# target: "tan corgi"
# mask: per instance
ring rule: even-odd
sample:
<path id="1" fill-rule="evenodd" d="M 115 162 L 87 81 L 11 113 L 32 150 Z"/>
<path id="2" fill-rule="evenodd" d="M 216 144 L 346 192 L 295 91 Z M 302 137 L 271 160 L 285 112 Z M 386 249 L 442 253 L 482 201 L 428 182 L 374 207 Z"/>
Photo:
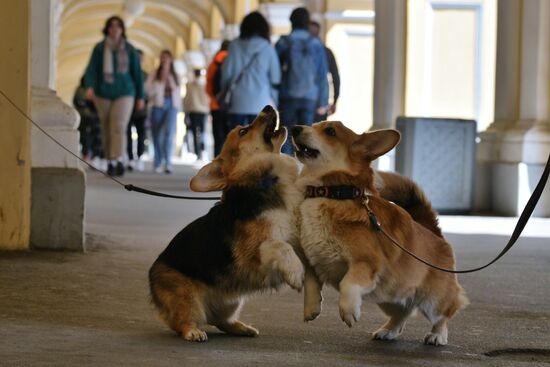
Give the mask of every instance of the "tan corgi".
<path id="1" fill-rule="evenodd" d="M 208 335 L 199 327 L 203 324 L 210 324 L 229 334 L 248 336 L 258 336 L 258 330 L 239 321 L 239 315 L 245 296 L 255 292 L 279 288 L 284 282 L 299 290 L 303 285 L 304 268 L 291 243 L 297 243 L 297 229 L 294 222 L 293 214 L 302 197 L 294 184 L 298 174 L 298 164 L 293 158 L 280 154 L 280 149 L 286 138 L 286 129 L 276 130 L 277 112 L 267 105 L 251 125 L 237 127 L 230 132 L 219 156 L 213 161 L 201 169 L 191 181 L 191 190 L 202 192 L 222 190 L 222 200 L 205 215 L 185 227 L 159 256 L 150 269 L 149 278 L 152 301 L 162 318 L 169 327 L 190 341 L 206 341 Z"/>
<path id="2" fill-rule="evenodd" d="M 424 339 L 426 344 L 443 345 L 447 343 L 447 322 L 468 303 L 463 290 L 458 282 L 456 275 L 437 271 L 415 260 L 396 247 L 371 225 L 366 208 L 363 204 L 364 194 L 368 194 L 370 208 L 375 214 L 384 230 L 409 250 L 438 266 L 453 269 L 455 265 L 453 249 L 443 238 L 436 221 L 428 215 L 427 222 L 422 225 L 414 221 L 406 210 L 382 198 L 376 187 L 374 171 L 369 167 L 372 161 L 391 150 L 400 141 L 400 134 L 395 130 L 388 129 L 357 135 L 339 122 L 321 122 L 310 127 L 298 125 L 292 129 L 292 136 L 298 159 L 305 165 L 296 184 L 307 198 L 299 206 L 301 247 L 320 282 L 330 284 L 340 292 L 339 301 L 340 317 L 350 328 L 359 318 L 363 298 L 370 298 L 389 316 L 389 320 L 374 333 L 374 339 L 392 340 L 402 333 L 406 320 L 414 310 L 419 309 L 433 325 L 431 331 Z M 314 281 L 314 277 L 306 277 L 305 290 L 320 288 Z M 310 308 L 315 308 L 313 295 Z"/>

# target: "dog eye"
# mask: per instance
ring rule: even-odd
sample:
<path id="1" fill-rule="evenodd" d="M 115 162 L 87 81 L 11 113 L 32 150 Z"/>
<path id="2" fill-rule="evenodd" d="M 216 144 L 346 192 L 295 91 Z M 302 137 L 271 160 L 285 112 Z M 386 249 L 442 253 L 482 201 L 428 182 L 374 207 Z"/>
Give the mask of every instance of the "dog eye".
<path id="1" fill-rule="evenodd" d="M 324 129 L 325 134 L 326 134 L 330 136 L 336 136 L 336 132 L 334 128 L 330 127 Z"/>
<path id="2" fill-rule="evenodd" d="M 243 128 L 239 130 L 239 136 L 243 136 L 247 134 L 248 130 L 247 128 Z"/>

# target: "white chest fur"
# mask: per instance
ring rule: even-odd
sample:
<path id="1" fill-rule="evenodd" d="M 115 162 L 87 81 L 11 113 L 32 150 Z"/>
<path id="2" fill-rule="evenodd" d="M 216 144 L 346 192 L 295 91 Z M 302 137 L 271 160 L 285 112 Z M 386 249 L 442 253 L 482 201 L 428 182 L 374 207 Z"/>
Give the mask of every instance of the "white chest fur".
<path id="1" fill-rule="evenodd" d="M 327 282 L 336 287 L 347 270 L 347 262 L 345 254 L 345 250 L 338 241 L 332 234 L 332 222 L 330 217 L 320 208 L 323 199 L 305 199 L 299 207 L 299 212 L 301 220 L 300 227 L 300 243 L 310 263 L 315 269 L 317 275 L 322 282 Z"/>

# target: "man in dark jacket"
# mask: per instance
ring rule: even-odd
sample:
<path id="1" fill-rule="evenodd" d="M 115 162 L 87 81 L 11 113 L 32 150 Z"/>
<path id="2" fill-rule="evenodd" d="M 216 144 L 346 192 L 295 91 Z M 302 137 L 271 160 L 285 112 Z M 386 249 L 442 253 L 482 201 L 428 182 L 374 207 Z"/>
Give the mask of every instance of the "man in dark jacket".
<path id="1" fill-rule="evenodd" d="M 337 100 L 338 100 L 340 92 L 340 78 L 338 68 L 335 57 L 333 53 L 329 48 L 325 46 L 326 56 L 327 56 L 328 72 L 331 76 L 333 97 L 332 102 L 329 106 L 327 111 L 323 114 L 316 113 L 315 117 L 315 121 L 323 121 L 327 119 L 328 115 L 335 113 Z M 319 23 L 315 21 L 311 21 L 309 25 L 309 31 L 312 36 L 319 38 L 320 31 L 321 27 Z"/>
<path id="2" fill-rule="evenodd" d="M 316 113 L 325 113 L 328 107 L 327 59 L 323 44 L 309 33 L 310 16 L 307 8 L 299 7 L 292 11 L 290 18 L 292 30 L 289 35 L 281 37 L 275 46 L 281 64 L 282 78 L 279 90 L 279 107 L 281 124 L 289 129 L 297 124 L 311 125 L 314 121 Z M 287 140 L 282 149 L 283 153 L 293 154 L 292 144 Z"/>

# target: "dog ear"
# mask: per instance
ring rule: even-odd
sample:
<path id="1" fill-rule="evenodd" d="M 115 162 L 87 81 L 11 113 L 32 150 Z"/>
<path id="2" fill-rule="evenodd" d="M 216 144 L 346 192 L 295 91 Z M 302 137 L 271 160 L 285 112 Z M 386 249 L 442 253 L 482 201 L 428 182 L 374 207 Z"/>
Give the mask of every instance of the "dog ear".
<path id="1" fill-rule="evenodd" d="M 197 174 L 191 179 L 190 183 L 190 187 L 192 191 L 199 192 L 203 192 L 218 191 L 223 190 L 226 186 L 226 178 L 223 172 L 222 167 L 223 160 L 218 158 L 201 168 Z"/>
<path id="2" fill-rule="evenodd" d="M 388 152 L 398 144 L 400 140 L 400 134 L 397 130 L 391 129 L 383 129 L 371 132 L 363 133 L 357 141 L 353 143 L 351 147 L 353 156 L 357 154 L 366 158 L 371 161 Z"/>

